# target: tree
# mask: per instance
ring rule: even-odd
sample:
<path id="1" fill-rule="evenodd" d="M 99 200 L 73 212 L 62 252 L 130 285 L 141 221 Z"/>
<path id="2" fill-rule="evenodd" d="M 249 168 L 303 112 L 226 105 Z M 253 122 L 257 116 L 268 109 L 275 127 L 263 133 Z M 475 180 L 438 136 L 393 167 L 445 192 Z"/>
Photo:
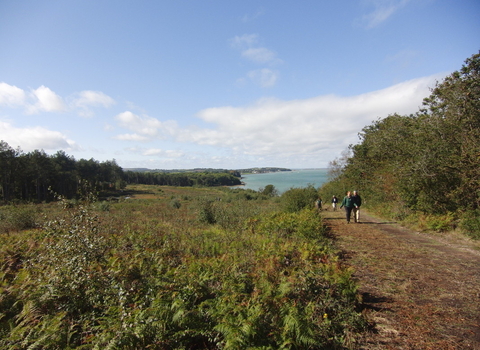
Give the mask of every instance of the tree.
<path id="1" fill-rule="evenodd" d="M 9 201 L 13 195 L 14 189 L 14 176 L 17 172 L 19 164 L 18 157 L 21 153 L 20 149 L 15 150 L 12 148 L 5 142 L 2 139 L 0 142 L 0 185 L 1 197 L 5 201 Z"/>
<path id="2" fill-rule="evenodd" d="M 467 59 L 461 70 L 453 73 L 435 87 L 430 97 L 424 100 L 424 108 L 421 112 L 421 117 L 424 124 L 424 129 L 439 148 L 436 153 L 439 169 L 444 173 L 437 172 L 435 178 L 444 177 L 452 186 L 446 194 L 447 199 L 457 206 L 466 206 L 470 209 L 480 208 L 480 166 L 480 52 Z"/>
<path id="3" fill-rule="evenodd" d="M 278 190 L 276 189 L 274 185 L 270 184 L 268 185 L 266 185 L 265 188 L 261 189 L 260 192 L 264 195 L 271 197 L 279 196 L 278 195 Z"/>

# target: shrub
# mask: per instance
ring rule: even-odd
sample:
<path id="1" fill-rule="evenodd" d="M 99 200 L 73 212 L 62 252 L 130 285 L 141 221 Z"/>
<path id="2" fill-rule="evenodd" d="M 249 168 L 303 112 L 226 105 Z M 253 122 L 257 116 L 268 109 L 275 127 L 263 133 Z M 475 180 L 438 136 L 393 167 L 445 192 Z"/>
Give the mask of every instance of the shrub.
<path id="1" fill-rule="evenodd" d="M 480 209 L 476 209 L 478 210 L 473 210 L 465 212 L 462 217 L 460 221 L 460 227 L 465 234 L 474 239 L 480 239 Z"/>
<path id="2" fill-rule="evenodd" d="M 179 209 L 181 206 L 181 205 L 180 201 L 176 198 L 175 198 L 170 201 L 169 206 L 175 209 Z"/>
<path id="3" fill-rule="evenodd" d="M 111 206 L 108 202 L 104 201 L 103 201 L 97 204 L 97 206 L 98 210 L 108 212 L 106 211 L 110 211 Z"/>
<path id="4" fill-rule="evenodd" d="M 32 205 L 23 205 L 21 206 L 8 206 L 1 208 L 0 213 L 0 232 L 19 231 L 34 228 L 37 226 L 37 213 L 36 208 Z"/>
<path id="5" fill-rule="evenodd" d="M 449 213 L 444 215 L 425 215 L 419 217 L 419 222 L 420 228 L 440 232 L 450 230 L 454 228 L 455 220 L 453 213 Z"/>
<path id="6" fill-rule="evenodd" d="M 318 198 L 318 191 L 312 186 L 310 185 L 305 188 L 292 188 L 284 193 L 281 197 L 283 204 L 284 210 L 288 212 L 297 212 L 305 208 L 312 208 L 316 199 Z"/>
<path id="7" fill-rule="evenodd" d="M 215 224 L 216 222 L 215 213 L 215 209 L 212 200 L 205 199 L 201 200 L 199 207 L 200 205 L 198 216 L 199 221 L 203 223 L 211 224 Z"/>

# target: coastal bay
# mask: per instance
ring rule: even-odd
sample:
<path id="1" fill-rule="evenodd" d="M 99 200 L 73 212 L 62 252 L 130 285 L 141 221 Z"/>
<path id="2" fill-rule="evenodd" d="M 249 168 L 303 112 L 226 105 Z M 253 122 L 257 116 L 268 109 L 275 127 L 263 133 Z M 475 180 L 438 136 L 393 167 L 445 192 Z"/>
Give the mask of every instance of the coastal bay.
<path id="1" fill-rule="evenodd" d="M 241 188 L 256 190 L 263 188 L 269 184 L 274 185 L 277 190 L 282 193 L 293 187 L 298 188 L 305 187 L 312 184 L 315 187 L 319 187 L 328 180 L 328 169 L 324 168 L 318 168 L 316 169 L 292 169 L 292 171 L 288 171 L 254 174 L 250 174 L 242 175 L 242 181 L 244 184 Z"/>

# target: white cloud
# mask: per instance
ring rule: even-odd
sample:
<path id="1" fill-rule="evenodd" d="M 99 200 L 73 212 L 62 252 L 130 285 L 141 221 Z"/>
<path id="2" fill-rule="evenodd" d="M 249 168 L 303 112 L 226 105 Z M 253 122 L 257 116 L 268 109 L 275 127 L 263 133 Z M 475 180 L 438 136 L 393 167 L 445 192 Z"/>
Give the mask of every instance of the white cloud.
<path id="1" fill-rule="evenodd" d="M 28 152 L 39 149 L 42 149 L 47 151 L 64 150 L 80 150 L 79 146 L 74 141 L 70 140 L 64 135 L 59 132 L 46 129 L 42 127 L 17 128 L 9 123 L 0 121 L 0 139 L 6 141 L 12 148 L 20 147 L 23 151 Z"/>
<path id="2" fill-rule="evenodd" d="M 115 100 L 102 92 L 86 90 L 81 92 L 76 96 L 72 98 L 70 105 L 74 108 L 78 110 L 79 115 L 85 117 L 90 117 L 94 114 L 90 107 L 103 107 L 107 108 L 115 104 Z"/>
<path id="3" fill-rule="evenodd" d="M 26 96 L 25 91 L 15 86 L 13 86 L 3 82 L 0 82 L 0 106 L 15 107 L 24 105 L 26 100 Z"/>
<path id="4" fill-rule="evenodd" d="M 262 87 L 271 87 L 275 85 L 278 79 L 279 73 L 266 68 L 263 69 L 255 70 L 249 72 L 247 75 L 254 83 Z"/>
<path id="5" fill-rule="evenodd" d="M 34 114 L 42 112 L 66 112 L 69 110 L 77 110 L 78 114 L 85 117 L 89 117 L 93 116 L 92 108 L 97 107 L 102 107 L 107 108 L 115 104 L 115 100 L 102 92 L 86 90 L 67 98 L 70 102 L 66 105 L 62 98 L 49 88 L 43 85 L 34 90 L 31 90 L 28 94 L 22 89 L 0 81 L 0 105 L 11 108 L 20 107 L 24 107 L 26 114 Z"/>
<path id="6" fill-rule="evenodd" d="M 175 131 L 177 127 L 176 122 L 172 121 L 163 122 L 155 118 L 147 116 L 139 116 L 129 111 L 127 111 L 117 115 L 115 118 L 121 127 L 128 129 L 136 133 L 131 135 L 130 134 L 131 140 L 146 140 L 154 138 L 164 138 L 172 135 Z M 115 137 L 124 140 L 128 140 L 128 135 L 123 135 Z"/>
<path id="7" fill-rule="evenodd" d="M 36 101 L 34 105 L 30 105 L 27 109 L 27 113 L 32 114 L 37 113 L 41 111 L 54 112 L 62 112 L 66 111 L 66 107 L 61 97 L 59 96 L 49 88 L 42 85 L 37 89 L 32 91 L 32 96 Z"/>
<path id="8" fill-rule="evenodd" d="M 396 12 L 405 6 L 410 0 L 369 0 L 367 3 L 374 6 L 374 11 L 362 17 L 367 28 L 372 28 L 384 22 Z"/>
<path id="9" fill-rule="evenodd" d="M 356 96 L 346 97 L 327 95 L 303 100 L 283 101 L 275 99 L 262 99 L 254 105 L 245 107 L 222 107 L 205 109 L 198 114 L 201 119 L 213 125 L 212 129 L 198 129 L 178 130 L 177 140 L 182 141 L 189 140 L 197 144 L 229 148 L 235 154 L 276 159 L 296 159 L 312 157 L 312 159 L 333 159 L 332 153 L 338 154 L 350 144 L 358 141 L 357 133 L 380 117 L 385 117 L 392 113 L 409 114 L 418 111 L 423 99 L 429 95 L 429 88 L 434 85 L 439 76 L 433 76 L 409 81 L 384 89 Z"/>

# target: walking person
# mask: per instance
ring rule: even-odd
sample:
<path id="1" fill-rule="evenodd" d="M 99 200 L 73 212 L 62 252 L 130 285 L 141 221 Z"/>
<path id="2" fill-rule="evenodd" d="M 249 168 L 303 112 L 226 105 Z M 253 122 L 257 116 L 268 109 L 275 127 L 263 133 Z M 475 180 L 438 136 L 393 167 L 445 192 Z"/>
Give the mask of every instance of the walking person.
<path id="1" fill-rule="evenodd" d="M 334 211 L 336 211 L 338 200 L 338 199 L 334 194 L 331 201 L 332 203 L 332 207 Z"/>
<path id="2" fill-rule="evenodd" d="M 319 213 L 322 209 L 322 201 L 320 197 L 318 197 L 318 198 L 315 202 L 315 207 Z"/>
<path id="3" fill-rule="evenodd" d="M 348 191 L 341 204 L 340 209 L 343 207 L 345 207 L 345 209 L 347 224 L 349 224 L 353 207 L 354 207 L 352 196 L 350 191 Z"/>
<path id="4" fill-rule="evenodd" d="M 354 192 L 353 190 L 353 195 L 352 197 L 354 206 L 353 209 L 353 214 L 355 224 L 360 222 L 360 207 L 362 203 L 362 200 L 360 196 L 356 190 Z"/>

